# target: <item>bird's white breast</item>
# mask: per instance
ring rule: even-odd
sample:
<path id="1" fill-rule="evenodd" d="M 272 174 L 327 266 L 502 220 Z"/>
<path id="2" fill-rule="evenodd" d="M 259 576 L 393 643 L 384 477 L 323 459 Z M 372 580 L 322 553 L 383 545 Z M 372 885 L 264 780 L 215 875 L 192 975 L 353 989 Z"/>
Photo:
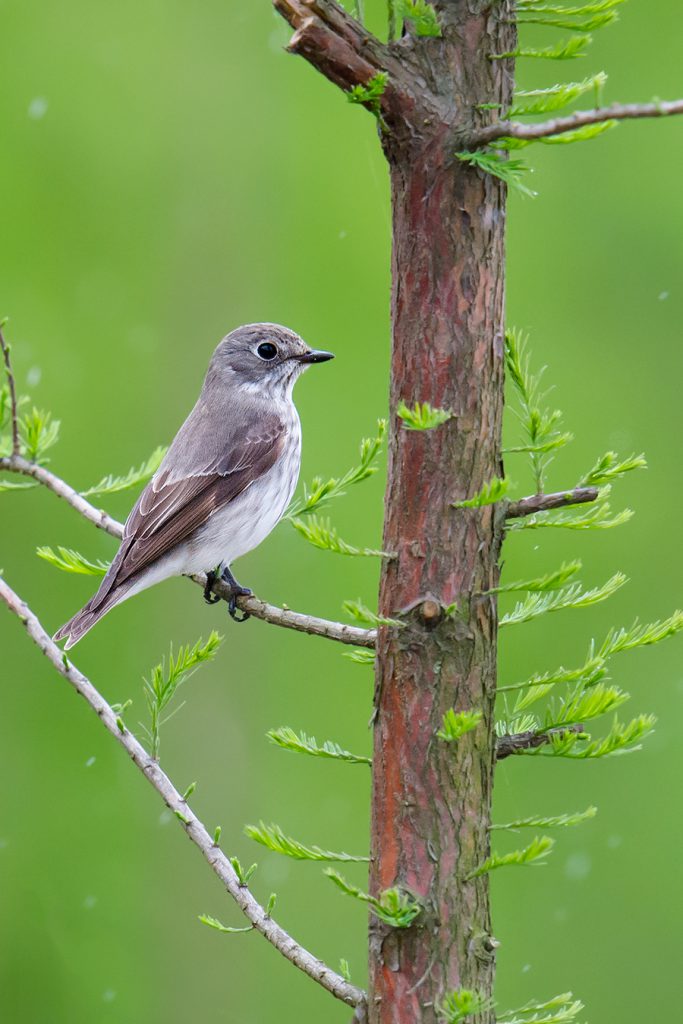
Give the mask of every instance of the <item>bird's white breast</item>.
<path id="1" fill-rule="evenodd" d="M 258 546 L 276 526 L 290 502 L 297 484 L 301 458 L 301 429 L 298 415 L 292 403 L 287 403 L 282 411 L 287 423 L 286 438 L 282 453 L 270 469 L 246 488 L 239 496 L 222 509 L 215 512 L 208 521 L 193 534 L 184 545 L 182 574 L 206 571 L 222 563 L 228 564 Z"/>

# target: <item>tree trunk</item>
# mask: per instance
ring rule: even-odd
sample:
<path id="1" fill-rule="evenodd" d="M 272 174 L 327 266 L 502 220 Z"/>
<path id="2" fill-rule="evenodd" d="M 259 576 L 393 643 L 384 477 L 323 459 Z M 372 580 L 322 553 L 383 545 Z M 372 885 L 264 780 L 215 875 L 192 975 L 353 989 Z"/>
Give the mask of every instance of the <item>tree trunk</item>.
<path id="1" fill-rule="evenodd" d="M 380 613 L 404 619 L 403 630 L 380 629 L 376 672 L 377 704 L 374 744 L 371 892 L 399 885 L 419 898 L 425 910 L 409 930 L 390 929 L 376 920 L 371 923 L 369 1017 L 371 1024 L 407 1024 L 437 1021 L 437 1004 L 448 991 L 462 987 L 492 994 L 495 943 L 492 938 L 487 874 L 467 882 L 467 877 L 488 855 L 494 757 L 493 710 L 496 681 L 497 600 L 482 593 L 497 585 L 500 535 L 492 506 L 477 510 L 454 510 L 450 503 L 472 495 L 501 470 L 500 442 L 503 401 L 504 262 L 505 192 L 501 183 L 455 160 L 454 123 L 432 124 L 419 146 L 389 146 L 393 212 L 391 409 L 393 413 L 383 547 L 399 557 L 385 563 L 380 590 Z M 510 99 L 501 65 L 486 58 L 496 44 L 510 49 L 509 30 L 491 34 L 487 13 L 468 14 L 464 4 L 449 4 L 448 57 L 434 69 L 439 93 L 451 94 L 455 111 L 474 111 L 478 103 Z M 442 427 L 422 432 L 403 429 L 394 413 L 400 400 L 427 401 L 454 414 Z M 481 709 L 484 719 L 476 730 L 451 745 L 435 737 L 445 710 Z"/>
<path id="2" fill-rule="evenodd" d="M 370 927 L 369 1024 L 435 1024 L 441 1000 L 457 987 L 475 990 L 485 998 L 492 995 L 495 943 L 492 937 L 487 876 L 467 878 L 487 856 L 494 760 L 493 710 L 496 682 L 497 601 L 484 593 L 497 584 L 501 528 L 493 509 L 455 510 L 451 502 L 471 496 L 501 471 L 500 439 L 503 401 L 505 188 L 500 181 L 455 158 L 491 115 L 481 105 L 509 106 L 512 90 L 512 60 L 491 60 L 489 56 L 513 50 L 516 36 L 511 0 L 431 0 L 441 25 L 441 38 L 418 37 L 411 26 L 397 43 L 383 45 L 333 0 L 273 0 L 295 31 L 289 46 L 376 115 L 390 168 L 393 214 L 391 435 L 383 547 L 398 556 L 384 564 L 380 592 L 380 613 L 402 621 L 402 628 L 380 628 L 376 664 L 376 702 L 373 775 L 371 892 L 400 887 L 418 897 L 424 909 L 410 928 L 399 931 L 373 919 Z M 444 425 L 428 431 L 407 431 L 395 415 L 398 401 L 426 401 L 453 414 Z M 484 715 L 477 729 L 451 745 L 436 737 L 444 711 L 478 709 Z"/>

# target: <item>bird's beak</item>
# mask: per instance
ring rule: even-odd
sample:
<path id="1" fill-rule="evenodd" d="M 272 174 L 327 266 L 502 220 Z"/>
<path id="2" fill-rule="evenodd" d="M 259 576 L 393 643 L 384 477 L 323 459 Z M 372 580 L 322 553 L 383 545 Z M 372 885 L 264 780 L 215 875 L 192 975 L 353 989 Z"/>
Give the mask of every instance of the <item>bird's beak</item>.
<path id="1" fill-rule="evenodd" d="M 302 363 L 309 364 L 325 362 L 334 358 L 334 354 L 327 351 L 319 350 L 311 350 L 301 355 L 293 357 Z"/>

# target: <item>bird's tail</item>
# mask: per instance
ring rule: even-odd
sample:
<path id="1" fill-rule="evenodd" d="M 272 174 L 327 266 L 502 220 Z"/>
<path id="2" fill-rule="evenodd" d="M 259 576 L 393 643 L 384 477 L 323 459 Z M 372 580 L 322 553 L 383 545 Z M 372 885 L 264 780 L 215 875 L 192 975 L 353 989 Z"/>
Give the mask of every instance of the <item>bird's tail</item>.
<path id="1" fill-rule="evenodd" d="M 100 591 L 90 599 L 82 609 L 58 630 L 52 638 L 56 641 L 67 639 L 63 649 L 67 650 L 74 646 L 104 615 L 127 596 L 131 587 L 124 585 L 111 589 L 104 599 L 100 596 Z"/>

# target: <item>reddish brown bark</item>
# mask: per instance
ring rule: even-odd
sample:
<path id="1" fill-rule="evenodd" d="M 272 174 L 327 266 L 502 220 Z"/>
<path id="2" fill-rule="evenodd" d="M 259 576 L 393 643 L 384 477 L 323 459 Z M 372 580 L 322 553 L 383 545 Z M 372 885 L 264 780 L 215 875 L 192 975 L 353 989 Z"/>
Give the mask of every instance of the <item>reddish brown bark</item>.
<path id="1" fill-rule="evenodd" d="M 383 546 L 398 555 L 383 566 L 380 613 L 403 620 L 403 629 L 380 629 L 377 653 L 377 701 L 374 740 L 371 889 L 374 894 L 397 885 L 419 897 L 424 909 L 410 929 L 396 930 L 375 920 L 370 927 L 369 1024 L 435 1024 L 438 1004 L 448 992 L 462 986 L 491 995 L 494 965 L 487 878 L 466 879 L 487 854 L 494 761 L 493 708 L 496 679 L 496 600 L 487 591 L 496 586 L 503 510 L 453 510 L 452 501 L 471 496 L 501 470 L 500 443 L 503 396 L 505 190 L 500 181 L 458 161 L 455 155 L 489 116 L 479 105 L 509 102 L 512 84 L 510 61 L 489 61 L 489 54 L 515 48 L 509 1 L 434 0 L 444 37 L 437 39 L 405 37 L 389 48 L 349 25 L 349 16 L 325 0 L 275 0 L 276 6 L 297 30 L 290 46 L 345 90 L 368 81 L 378 69 L 390 73 L 381 104 L 382 141 L 390 165 L 393 213 L 391 435 Z M 405 431 L 394 412 L 400 399 L 425 401 L 452 411 L 453 417 L 435 430 Z M 451 745 L 435 737 L 448 708 L 482 710 L 480 728 Z M 355 59 L 342 59 L 346 47 L 352 47 Z"/>

